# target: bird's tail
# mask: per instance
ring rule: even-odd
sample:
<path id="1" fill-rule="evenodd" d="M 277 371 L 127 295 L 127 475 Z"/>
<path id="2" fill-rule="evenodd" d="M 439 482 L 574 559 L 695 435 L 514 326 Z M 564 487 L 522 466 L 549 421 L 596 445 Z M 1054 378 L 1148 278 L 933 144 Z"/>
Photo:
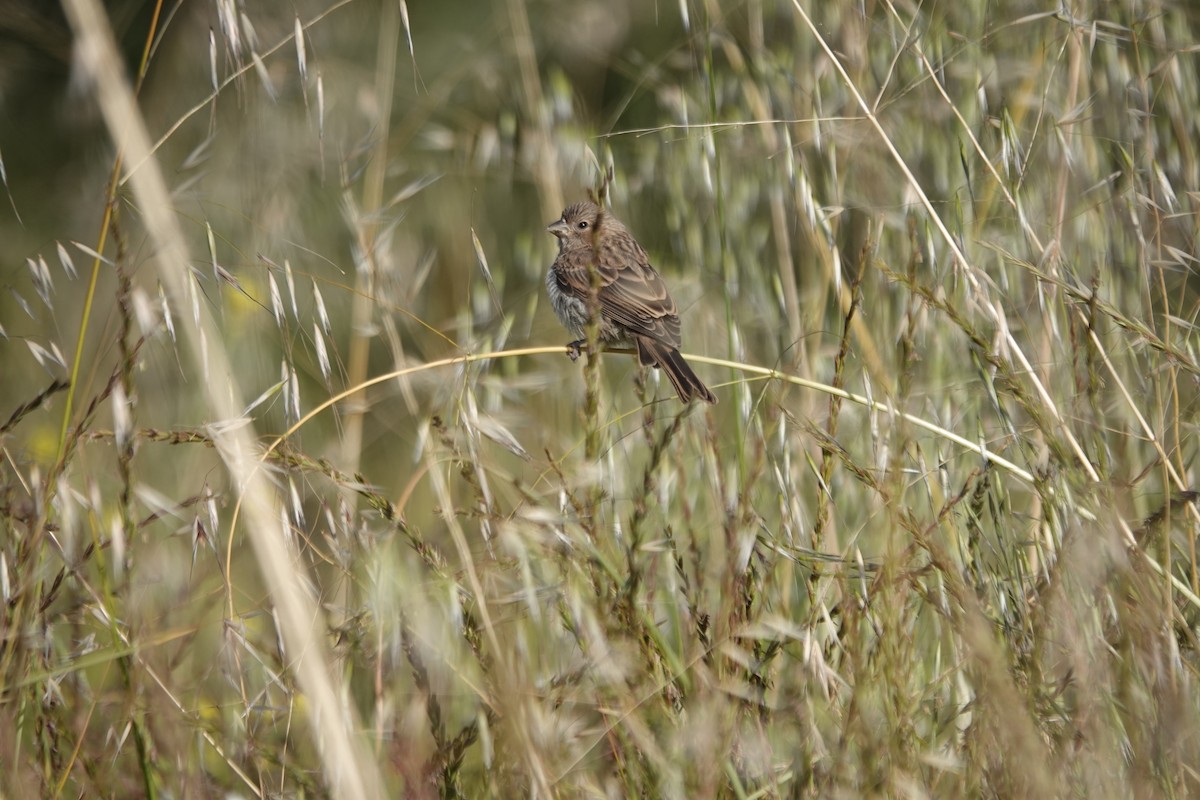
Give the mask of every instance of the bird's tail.
<path id="1" fill-rule="evenodd" d="M 638 360 L 644 365 L 652 365 L 663 369 L 682 402 L 687 403 L 694 399 L 700 399 L 711 404 L 717 403 L 717 398 L 694 372 L 678 350 L 658 341 L 645 337 L 637 337 Z"/>

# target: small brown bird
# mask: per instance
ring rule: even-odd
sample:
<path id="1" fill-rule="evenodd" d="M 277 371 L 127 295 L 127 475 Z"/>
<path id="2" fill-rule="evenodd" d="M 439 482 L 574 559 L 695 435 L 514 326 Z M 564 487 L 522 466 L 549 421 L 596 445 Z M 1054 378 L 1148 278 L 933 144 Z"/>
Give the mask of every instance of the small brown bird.
<path id="1" fill-rule="evenodd" d="M 681 356 L 678 349 L 681 345 L 680 324 L 676 306 L 661 277 L 650 264 L 646 253 L 620 221 L 594 203 L 585 201 L 569 205 L 558 219 L 546 228 L 558 239 L 559 254 L 545 278 L 552 306 L 563 325 L 578 339 L 570 343 L 572 360 L 578 357 L 589 318 L 588 299 L 592 292 L 589 266 L 595 264 L 599 286 L 597 299 L 600 313 L 600 342 L 606 345 L 635 346 L 640 364 L 662 368 L 684 403 L 696 398 L 715 404 L 717 399 Z"/>

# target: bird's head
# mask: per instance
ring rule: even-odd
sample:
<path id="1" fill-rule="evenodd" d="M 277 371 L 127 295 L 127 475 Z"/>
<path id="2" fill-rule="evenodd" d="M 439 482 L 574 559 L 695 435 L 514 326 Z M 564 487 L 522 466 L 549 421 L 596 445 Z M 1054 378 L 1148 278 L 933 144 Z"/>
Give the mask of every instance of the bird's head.
<path id="1" fill-rule="evenodd" d="M 603 213 L 597 205 L 589 201 L 573 203 L 565 209 L 559 219 L 547 226 L 547 231 L 554 235 L 560 242 L 560 248 L 582 241 L 591 247 Z"/>

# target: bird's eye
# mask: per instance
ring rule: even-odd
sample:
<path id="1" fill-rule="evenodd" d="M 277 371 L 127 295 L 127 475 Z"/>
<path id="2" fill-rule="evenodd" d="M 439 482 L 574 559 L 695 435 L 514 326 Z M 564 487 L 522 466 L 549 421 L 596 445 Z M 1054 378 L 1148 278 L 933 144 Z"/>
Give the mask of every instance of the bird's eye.
<path id="1" fill-rule="evenodd" d="M 577 227 L 582 230 L 586 229 L 588 226 L 588 221 L 584 220 L 578 223 Z"/>

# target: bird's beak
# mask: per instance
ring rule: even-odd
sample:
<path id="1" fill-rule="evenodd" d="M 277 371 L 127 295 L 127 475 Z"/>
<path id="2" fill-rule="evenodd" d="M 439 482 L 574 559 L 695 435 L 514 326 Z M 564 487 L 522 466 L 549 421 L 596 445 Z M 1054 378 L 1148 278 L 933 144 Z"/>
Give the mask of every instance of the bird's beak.
<path id="1" fill-rule="evenodd" d="M 565 221 L 561 218 L 547 226 L 546 230 L 557 238 L 562 239 L 569 233 L 569 227 Z"/>

